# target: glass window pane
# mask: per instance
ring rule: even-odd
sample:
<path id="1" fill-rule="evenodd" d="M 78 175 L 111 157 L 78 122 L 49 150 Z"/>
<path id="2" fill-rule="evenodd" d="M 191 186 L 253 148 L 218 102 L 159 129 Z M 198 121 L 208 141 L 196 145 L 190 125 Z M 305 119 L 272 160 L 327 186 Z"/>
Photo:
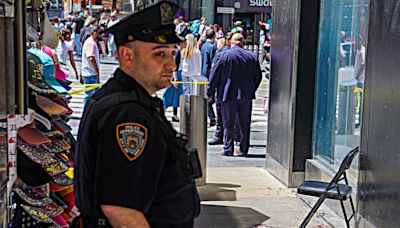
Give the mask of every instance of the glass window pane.
<path id="1" fill-rule="evenodd" d="M 367 45 L 368 11 L 368 0 L 321 0 L 320 27 L 318 49 L 317 72 L 315 101 L 314 125 L 313 148 L 314 157 L 323 161 L 330 165 L 335 169 L 341 162 L 347 152 L 360 144 L 360 129 L 362 113 L 362 100 L 365 69 L 365 57 Z M 354 160 L 354 169 L 357 170 L 357 159 Z"/>

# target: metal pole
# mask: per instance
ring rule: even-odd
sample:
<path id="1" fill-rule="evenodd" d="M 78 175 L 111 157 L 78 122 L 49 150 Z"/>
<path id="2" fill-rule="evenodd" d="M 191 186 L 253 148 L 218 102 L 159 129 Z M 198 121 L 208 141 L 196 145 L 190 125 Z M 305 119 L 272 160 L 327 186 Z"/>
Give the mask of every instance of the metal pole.
<path id="1" fill-rule="evenodd" d="M 17 70 L 16 68 L 17 76 L 17 94 L 16 92 L 17 100 L 17 114 L 27 114 L 27 105 L 26 100 L 27 102 L 26 86 L 27 82 L 26 75 L 27 70 L 26 51 L 26 34 L 25 5 L 25 1 L 15 1 L 15 20 L 16 28 L 15 26 L 16 50 L 16 64 Z"/>

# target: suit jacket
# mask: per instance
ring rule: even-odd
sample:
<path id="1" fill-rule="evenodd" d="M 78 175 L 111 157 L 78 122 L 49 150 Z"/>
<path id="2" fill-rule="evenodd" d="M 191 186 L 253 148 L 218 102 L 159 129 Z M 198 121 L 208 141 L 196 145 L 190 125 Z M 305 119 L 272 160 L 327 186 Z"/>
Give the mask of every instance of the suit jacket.
<path id="1" fill-rule="evenodd" d="M 218 54 L 215 58 L 214 64 L 210 74 L 207 95 L 211 97 L 217 92 L 217 102 L 224 102 L 228 100 L 255 99 L 255 93 L 261 82 L 262 74 L 257 55 L 238 46 L 235 46 L 227 50 Z"/>
<path id="2" fill-rule="evenodd" d="M 217 49 L 215 45 L 213 44 L 212 44 L 208 39 L 204 45 L 203 45 L 201 49 L 202 63 L 202 68 L 201 75 L 206 77 L 208 78 L 209 76 L 213 60 Z"/>

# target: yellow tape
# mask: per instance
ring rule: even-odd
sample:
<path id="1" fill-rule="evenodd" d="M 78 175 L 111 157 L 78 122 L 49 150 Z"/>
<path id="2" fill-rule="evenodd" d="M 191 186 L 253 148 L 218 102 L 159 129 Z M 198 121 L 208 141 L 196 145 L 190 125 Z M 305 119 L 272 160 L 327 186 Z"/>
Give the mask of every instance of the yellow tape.
<path id="1" fill-rule="evenodd" d="M 73 90 L 69 91 L 68 94 L 73 95 L 79 94 L 82 93 L 93 90 L 97 88 L 102 86 L 103 85 L 88 86 L 90 85 L 84 87 L 87 87 L 83 89 Z"/>
<path id="2" fill-rule="evenodd" d="M 68 92 L 70 95 L 74 95 L 82 93 L 93 90 L 100 87 L 104 85 L 104 83 L 99 83 L 101 84 L 71 84 L 68 86 L 73 87 L 79 87 L 83 88 L 81 89 L 72 90 Z M 175 81 L 171 81 L 171 84 L 187 84 L 204 85 L 208 85 L 208 82 L 191 82 Z M 268 80 L 267 82 L 261 82 L 261 84 L 269 84 Z"/>
<path id="3" fill-rule="evenodd" d="M 105 84 L 106 83 L 101 83 L 99 84 L 71 84 L 68 86 L 73 87 L 78 87 L 93 86 L 101 86 Z"/>

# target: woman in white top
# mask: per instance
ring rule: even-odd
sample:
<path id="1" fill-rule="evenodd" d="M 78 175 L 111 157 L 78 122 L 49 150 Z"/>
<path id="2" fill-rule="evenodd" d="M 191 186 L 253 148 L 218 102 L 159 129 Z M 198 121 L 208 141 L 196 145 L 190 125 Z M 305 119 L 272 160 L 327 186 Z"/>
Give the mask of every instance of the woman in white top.
<path id="1" fill-rule="evenodd" d="M 62 29 L 60 32 L 59 41 L 57 48 L 55 49 L 57 56 L 58 61 L 56 64 L 56 79 L 60 80 L 64 80 L 68 78 L 69 73 L 68 58 L 70 59 L 71 65 L 77 79 L 79 78 L 74 59 L 73 54 L 73 45 L 70 37 L 71 37 L 70 31 L 66 29 Z"/>
<path id="2" fill-rule="evenodd" d="M 192 77 L 195 76 L 200 76 L 201 74 L 201 52 L 197 47 L 197 43 L 195 38 L 192 34 L 188 34 L 185 36 L 186 42 L 186 46 L 182 51 L 181 59 L 182 67 L 182 81 L 185 82 L 193 82 Z M 186 94 L 190 94 L 191 92 L 191 84 L 189 83 L 185 84 L 185 83 L 182 85 L 183 89 L 183 93 Z"/>

